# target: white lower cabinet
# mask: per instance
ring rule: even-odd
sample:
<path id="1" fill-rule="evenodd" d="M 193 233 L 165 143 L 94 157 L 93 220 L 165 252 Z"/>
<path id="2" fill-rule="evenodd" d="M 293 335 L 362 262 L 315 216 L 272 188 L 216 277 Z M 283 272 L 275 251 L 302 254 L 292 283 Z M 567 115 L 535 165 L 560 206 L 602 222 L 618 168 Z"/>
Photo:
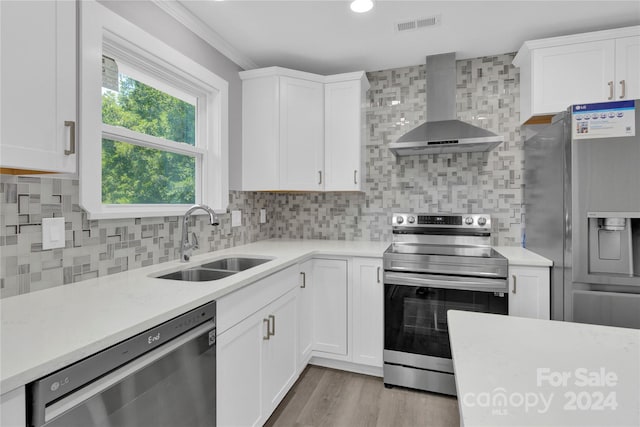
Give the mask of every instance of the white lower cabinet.
<path id="1" fill-rule="evenodd" d="M 297 290 L 294 289 L 268 306 L 263 313 L 263 319 L 264 331 L 262 347 L 262 393 L 264 422 L 284 397 L 297 378 L 296 351 L 296 327 L 297 321 L 296 298 Z"/>
<path id="2" fill-rule="evenodd" d="M 382 367 L 384 325 L 383 318 L 383 305 L 384 287 L 382 281 L 383 268 L 381 259 L 369 258 L 353 258 L 353 296 L 352 301 L 353 337 L 352 362 L 360 364 Z"/>
<path id="3" fill-rule="evenodd" d="M 298 309 L 298 368 L 300 372 L 307 364 L 310 358 L 314 343 L 313 326 L 313 322 L 314 318 L 313 313 L 314 302 L 313 295 L 313 260 L 309 260 L 300 264 L 300 284 L 298 290 L 298 297 L 297 299 Z"/>
<path id="4" fill-rule="evenodd" d="M 265 423 L 297 379 L 312 358 L 336 364 L 337 368 L 377 374 L 382 366 L 383 332 L 383 303 L 382 260 L 378 258 L 349 258 L 311 259 L 276 273 L 218 300 L 217 377 L 217 425 L 222 427 L 233 426 L 256 426 Z"/>
<path id="5" fill-rule="evenodd" d="M 218 312 L 217 327 L 220 332 L 217 339 L 217 426 L 252 426 L 263 425 L 298 377 L 297 354 L 297 313 L 298 267 L 294 266 L 241 289 L 218 300 Z"/>
<path id="6" fill-rule="evenodd" d="M 261 398 L 262 364 L 261 349 L 262 351 L 263 318 L 262 313 L 256 313 L 220 335 L 217 340 L 217 397 L 216 402 L 217 426 L 254 426 L 259 425 L 262 418 Z"/>
<path id="7" fill-rule="evenodd" d="M 314 305 L 313 314 L 314 350 L 332 355 L 347 356 L 348 352 L 347 342 L 348 336 L 348 292 L 347 259 L 313 259 L 313 291 Z"/>
<path id="8" fill-rule="evenodd" d="M 3 427 L 22 427 L 26 426 L 26 402 L 25 387 L 20 387 L 5 393 L 0 396 L 0 425 Z"/>
<path id="9" fill-rule="evenodd" d="M 537 267 L 509 266 L 509 315 L 523 317 L 543 319 L 550 319 L 550 271 L 548 267 Z"/>

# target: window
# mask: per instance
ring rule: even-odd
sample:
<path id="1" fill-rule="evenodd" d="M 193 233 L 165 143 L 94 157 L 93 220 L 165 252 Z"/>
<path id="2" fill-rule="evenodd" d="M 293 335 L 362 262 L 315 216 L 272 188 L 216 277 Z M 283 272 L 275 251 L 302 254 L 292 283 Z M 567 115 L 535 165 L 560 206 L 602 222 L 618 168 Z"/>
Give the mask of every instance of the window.
<path id="1" fill-rule="evenodd" d="M 91 25 L 81 25 L 82 38 L 82 58 L 80 128 L 80 203 L 89 212 L 90 218 L 116 218 L 120 217 L 182 215 L 193 203 L 205 203 L 220 211 L 226 210 L 228 197 L 227 154 L 227 83 L 211 72 L 95 2 L 83 2 L 81 24 L 88 21 Z M 107 64 L 112 76 L 103 80 L 103 62 Z"/>

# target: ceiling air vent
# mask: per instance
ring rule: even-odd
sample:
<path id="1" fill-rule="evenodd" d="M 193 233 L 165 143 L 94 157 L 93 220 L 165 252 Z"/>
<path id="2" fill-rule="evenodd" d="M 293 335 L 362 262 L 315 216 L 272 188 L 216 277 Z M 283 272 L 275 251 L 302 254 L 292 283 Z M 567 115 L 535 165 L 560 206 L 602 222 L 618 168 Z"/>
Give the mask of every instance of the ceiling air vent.
<path id="1" fill-rule="evenodd" d="M 437 15 L 431 17 L 415 19 L 396 23 L 395 28 L 396 32 L 401 32 L 412 31 L 429 27 L 436 26 L 440 25 L 441 21 L 441 15 Z"/>

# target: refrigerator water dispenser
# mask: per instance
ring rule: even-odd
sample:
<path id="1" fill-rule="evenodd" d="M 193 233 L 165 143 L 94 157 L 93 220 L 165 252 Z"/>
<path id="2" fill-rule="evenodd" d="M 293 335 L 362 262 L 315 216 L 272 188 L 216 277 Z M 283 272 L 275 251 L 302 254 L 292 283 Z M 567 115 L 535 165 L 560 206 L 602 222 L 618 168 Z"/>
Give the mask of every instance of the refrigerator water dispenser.
<path id="1" fill-rule="evenodd" d="M 630 218 L 611 217 L 605 218 L 592 218 L 588 218 L 589 226 L 589 273 L 595 273 L 620 274 L 634 276 L 634 264 L 632 230 L 632 223 Z"/>

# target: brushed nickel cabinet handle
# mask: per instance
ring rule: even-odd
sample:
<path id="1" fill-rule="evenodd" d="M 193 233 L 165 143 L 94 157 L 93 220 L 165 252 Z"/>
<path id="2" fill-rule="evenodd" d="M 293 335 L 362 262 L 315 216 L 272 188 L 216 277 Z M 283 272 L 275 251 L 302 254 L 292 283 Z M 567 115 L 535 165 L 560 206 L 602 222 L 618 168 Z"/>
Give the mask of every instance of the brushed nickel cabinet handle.
<path id="1" fill-rule="evenodd" d="M 70 127 L 70 135 L 69 139 L 70 141 L 69 146 L 69 150 L 64 149 L 64 154 L 67 155 L 75 154 L 76 150 L 75 135 L 75 121 L 65 121 L 64 123 L 65 127 Z"/>
<path id="2" fill-rule="evenodd" d="M 322 171 L 318 171 L 319 176 L 319 180 L 318 184 L 321 185 L 322 183 Z"/>
<path id="3" fill-rule="evenodd" d="M 614 91 L 613 85 L 614 87 L 613 81 L 609 81 L 608 83 L 609 89 L 609 95 L 608 100 L 612 100 L 614 95 L 613 94 L 613 89 Z"/>
<path id="4" fill-rule="evenodd" d="M 377 269 L 377 283 L 380 283 L 380 273 L 381 267 L 378 266 Z"/>
<path id="5" fill-rule="evenodd" d="M 300 273 L 302 280 L 300 287 L 301 288 L 306 288 L 306 276 L 305 272 L 300 272 Z"/>
<path id="6" fill-rule="evenodd" d="M 267 319 L 263 319 L 263 324 L 266 323 L 266 329 L 267 333 L 266 336 L 263 336 L 263 340 L 269 340 L 270 334 L 269 324 L 269 320 Z"/>
<path id="7" fill-rule="evenodd" d="M 275 336 L 276 331 L 275 326 L 275 317 L 276 316 L 272 315 L 267 316 L 269 317 L 272 329 L 271 330 L 269 333 L 271 336 Z"/>
<path id="8" fill-rule="evenodd" d="M 513 283 L 513 288 L 512 293 L 515 294 L 516 294 L 516 286 L 517 282 L 516 279 L 516 275 L 512 275 Z"/>
<path id="9" fill-rule="evenodd" d="M 357 170 L 354 170 L 354 184 L 358 184 L 357 179 Z"/>
<path id="10" fill-rule="evenodd" d="M 624 99 L 626 96 L 626 81 L 624 80 L 622 80 L 619 82 L 621 86 L 621 94 L 619 98 L 622 99 Z"/>

